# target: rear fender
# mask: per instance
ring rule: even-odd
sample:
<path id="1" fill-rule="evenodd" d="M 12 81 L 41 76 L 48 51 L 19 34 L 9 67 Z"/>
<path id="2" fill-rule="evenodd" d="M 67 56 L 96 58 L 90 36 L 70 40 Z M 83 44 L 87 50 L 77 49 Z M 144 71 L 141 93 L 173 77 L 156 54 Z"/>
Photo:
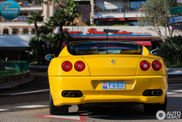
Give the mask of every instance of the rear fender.
<path id="1" fill-rule="evenodd" d="M 162 58 L 158 56 L 150 55 L 150 54 L 147 48 L 143 46 L 143 55 L 138 64 L 136 69 L 137 71 L 136 70 L 136 75 L 146 75 L 144 76 L 148 75 L 152 76 L 161 75 L 167 75 L 166 67 L 164 62 Z M 140 63 L 145 60 L 148 61 L 150 63 L 150 67 L 147 71 L 143 71 L 140 67 Z M 157 60 L 160 62 L 161 62 L 162 66 L 162 67 L 159 71 L 155 71 L 152 67 L 152 66 L 153 61 Z"/>
<path id="2" fill-rule="evenodd" d="M 63 57 L 59 57 L 55 58 L 50 62 L 48 70 L 48 75 L 51 76 L 88 76 L 89 74 L 89 68 L 88 66 L 81 56 L 61 56 Z M 77 61 L 81 61 L 85 63 L 85 69 L 82 71 L 77 71 L 74 66 Z M 62 68 L 62 63 L 65 61 L 70 61 L 72 65 L 72 69 L 69 71 L 64 71 Z"/>

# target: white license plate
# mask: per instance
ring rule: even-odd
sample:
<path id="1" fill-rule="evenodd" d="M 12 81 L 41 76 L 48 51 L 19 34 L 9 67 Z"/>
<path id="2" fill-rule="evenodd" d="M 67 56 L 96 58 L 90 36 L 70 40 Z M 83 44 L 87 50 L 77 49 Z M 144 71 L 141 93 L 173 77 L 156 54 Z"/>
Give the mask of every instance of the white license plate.
<path id="1" fill-rule="evenodd" d="M 102 89 L 125 89 L 125 82 L 121 81 L 119 82 L 102 82 Z"/>

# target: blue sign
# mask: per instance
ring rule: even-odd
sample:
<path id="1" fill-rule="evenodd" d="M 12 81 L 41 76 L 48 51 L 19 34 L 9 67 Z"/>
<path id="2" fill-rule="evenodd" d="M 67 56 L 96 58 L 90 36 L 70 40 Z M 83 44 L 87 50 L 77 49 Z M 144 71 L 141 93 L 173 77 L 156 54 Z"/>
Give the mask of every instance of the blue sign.
<path id="1" fill-rule="evenodd" d="M 173 23 L 175 23 L 182 22 L 182 16 L 177 16 L 179 17 L 174 17 L 170 18 L 170 22 Z"/>
<path id="2" fill-rule="evenodd" d="M 0 10 L 1 14 L 4 18 L 8 20 L 12 20 L 16 18 L 17 18 L 20 13 L 20 8 L 17 2 L 16 2 L 12 0 L 7 0 L 9 1 L 5 1 L 1 6 L 1 9 Z"/>
<path id="3" fill-rule="evenodd" d="M 175 22 L 175 18 L 173 18 L 171 20 L 173 24 Z"/>
<path id="4" fill-rule="evenodd" d="M 45 59 L 49 61 L 51 61 L 55 56 L 53 54 L 49 54 L 45 56 Z"/>

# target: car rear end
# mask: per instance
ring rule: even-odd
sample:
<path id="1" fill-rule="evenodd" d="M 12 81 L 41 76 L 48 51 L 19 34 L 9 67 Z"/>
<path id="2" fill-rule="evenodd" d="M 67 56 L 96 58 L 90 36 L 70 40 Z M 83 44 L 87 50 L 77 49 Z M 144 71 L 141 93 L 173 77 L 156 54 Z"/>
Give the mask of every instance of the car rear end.
<path id="1" fill-rule="evenodd" d="M 53 100 L 54 106 L 71 105 L 89 103 L 117 102 L 126 102 L 149 103 L 153 103 L 164 104 L 167 90 L 167 75 L 164 62 L 163 62 L 162 58 L 155 56 L 149 54 L 148 50 L 144 47 L 140 45 L 132 43 L 108 42 L 79 42 L 77 43 L 73 43 L 65 47 L 57 58 L 54 58 L 50 63 L 48 71 L 50 88 Z"/>

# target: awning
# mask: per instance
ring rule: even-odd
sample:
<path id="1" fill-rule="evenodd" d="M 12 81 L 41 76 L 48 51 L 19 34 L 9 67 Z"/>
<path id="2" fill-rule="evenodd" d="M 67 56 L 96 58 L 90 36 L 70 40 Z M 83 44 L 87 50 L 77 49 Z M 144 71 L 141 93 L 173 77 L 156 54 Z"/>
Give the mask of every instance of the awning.
<path id="1" fill-rule="evenodd" d="M 0 38 L 0 47 L 29 47 L 29 42 L 32 36 L 33 37 L 36 35 L 1 35 Z"/>
<path id="2" fill-rule="evenodd" d="M 151 44 L 151 42 L 149 41 L 132 41 L 134 42 L 141 45 L 146 46 L 150 46 Z"/>

